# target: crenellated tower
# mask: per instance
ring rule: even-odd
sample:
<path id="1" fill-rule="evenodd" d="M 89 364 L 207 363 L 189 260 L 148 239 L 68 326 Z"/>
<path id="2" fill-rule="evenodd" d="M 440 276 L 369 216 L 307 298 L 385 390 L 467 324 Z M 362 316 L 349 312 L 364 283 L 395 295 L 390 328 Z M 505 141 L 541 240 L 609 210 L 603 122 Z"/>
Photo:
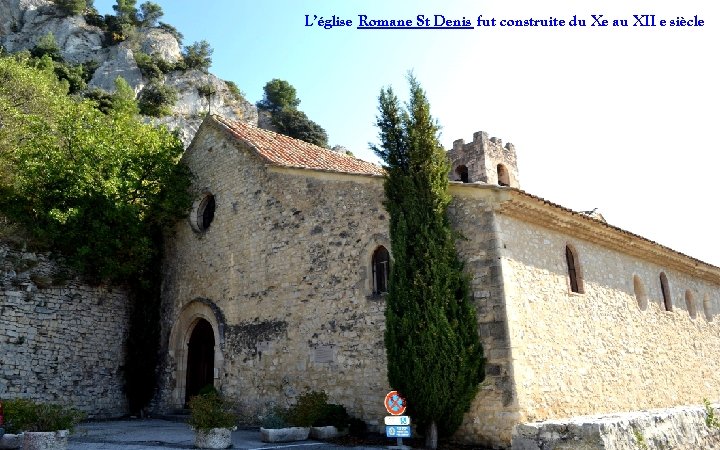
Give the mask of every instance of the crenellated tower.
<path id="1" fill-rule="evenodd" d="M 490 138 L 486 132 L 478 131 L 473 134 L 473 141 L 466 144 L 463 139 L 454 141 L 452 149 L 448 151 L 447 155 L 451 165 L 449 176 L 451 181 L 461 181 L 467 183 L 480 182 L 520 188 L 516 154 L 514 146 L 508 142 L 504 147 L 501 140 L 494 137 Z"/>

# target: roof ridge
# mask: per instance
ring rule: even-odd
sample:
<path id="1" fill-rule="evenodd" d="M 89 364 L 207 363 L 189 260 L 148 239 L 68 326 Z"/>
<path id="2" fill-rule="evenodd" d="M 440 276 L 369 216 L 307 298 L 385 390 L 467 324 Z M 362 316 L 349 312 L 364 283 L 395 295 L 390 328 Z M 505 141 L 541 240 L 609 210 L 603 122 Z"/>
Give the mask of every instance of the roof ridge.
<path id="1" fill-rule="evenodd" d="M 249 145 L 261 156 L 271 164 L 279 166 L 355 174 L 374 175 L 384 175 L 384 170 L 379 166 L 351 155 L 341 153 L 269 130 L 264 129 L 249 123 L 231 120 L 216 114 L 211 114 L 210 118 L 228 130 L 233 136 Z"/>

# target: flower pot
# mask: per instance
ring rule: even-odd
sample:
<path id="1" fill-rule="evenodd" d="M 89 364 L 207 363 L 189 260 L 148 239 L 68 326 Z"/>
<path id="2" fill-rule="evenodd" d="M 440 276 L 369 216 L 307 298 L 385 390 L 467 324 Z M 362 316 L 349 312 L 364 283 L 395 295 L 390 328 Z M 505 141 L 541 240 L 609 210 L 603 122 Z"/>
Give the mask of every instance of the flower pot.
<path id="1" fill-rule="evenodd" d="M 195 447 L 203 449 L 225 449 L 232 448 L 231 429 L 227 428 L 213 428 L 208 430 L 196 430 L 195 441 Z"/>
<path id="2" fill-rule="evenodd" d="M 22 447 L 23 450 L 67 450 L 68 446 L 68 442 L 69 430 L 58 430 L 60 431 L 46 432 L 25 432 Z"/>
<path id="3" fill-rule="evenodd" d="M 289 428 L 268 429 L 260 428 L 261 438 L 261 442 L 285 442 L 305 440 L 308 438 L 310 431 L 310 427 L 287 427 Z"/>
<path id="4" fill-rule="evenodd" d="M 11 450 L 20 449 L 22 446 L 24 435 L 22 434 L 6 434 L 0 438 L 0 449 L 5 450 Z"/>

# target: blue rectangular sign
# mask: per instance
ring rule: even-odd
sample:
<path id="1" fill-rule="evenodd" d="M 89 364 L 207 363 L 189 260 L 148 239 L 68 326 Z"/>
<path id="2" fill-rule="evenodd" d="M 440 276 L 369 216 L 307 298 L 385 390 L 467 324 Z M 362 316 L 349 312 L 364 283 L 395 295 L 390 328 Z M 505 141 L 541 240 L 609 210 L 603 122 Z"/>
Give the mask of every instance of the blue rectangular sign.
<path id="1" fill-rule="evenodd" d="M 411 438 L 411 426 L 387 425 L 386 428 L 386 436 L 390 438 Z"/>

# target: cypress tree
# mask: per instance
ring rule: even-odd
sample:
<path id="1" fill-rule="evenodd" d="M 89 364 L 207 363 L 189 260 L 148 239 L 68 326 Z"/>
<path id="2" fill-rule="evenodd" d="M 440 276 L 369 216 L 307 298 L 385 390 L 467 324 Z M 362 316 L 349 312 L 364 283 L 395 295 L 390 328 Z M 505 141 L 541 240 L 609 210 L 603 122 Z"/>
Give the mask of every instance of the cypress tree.
<path id="1" fill-rule="evenodd" d="M 394 262 L 392 266 L 385 313 L 386 321 L 385 344 L 387 352 L 389 384 L 407 399 L 409 414 L 417 425 L 426 429 L 426 443 L 429 448 L 437 448 L 437 435 L 451 435 L 460 425 L 464 414 L 468 409 L 484 376 L 483 350 L 478 338 L 476 316 L 469 295 L 469 283 L 455 249 L 457 234 L 453 232 L 446 214 L 451 198 L 448 191 L 449 163 L 438 139 L 439 127 L 430 114 L 430 106 L 423 90 L 415 78 L 409 74 L 410 99 L 404 109 L 391 88 L 382 89 L 379 98 L 379 113 L 376 124 L 379 129 L 380 145 L 371 147 L 383 161 L 387 173 L 384 185 L 386 207 L 390 216 L 390 235 Z"/>

